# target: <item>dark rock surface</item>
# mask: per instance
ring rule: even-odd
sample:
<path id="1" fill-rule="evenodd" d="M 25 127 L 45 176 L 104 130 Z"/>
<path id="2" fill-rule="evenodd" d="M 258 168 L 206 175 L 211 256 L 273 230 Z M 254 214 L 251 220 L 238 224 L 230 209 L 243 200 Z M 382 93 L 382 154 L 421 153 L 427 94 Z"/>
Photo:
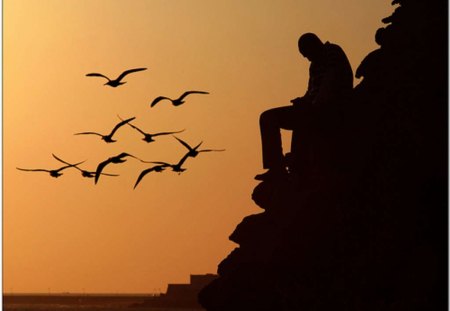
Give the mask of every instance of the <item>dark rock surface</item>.
<path id="1" fill-rule="evenodd" d="M 384 19 L 385 27 L 378 51 L 364 62 L 363 80 L 356 86 L 351 101 L 339 103 L 340 110 L 314 119 L 315 129 L 300 139 L 308 139 L 312 152 L 293 155 L 295 171 L 287 181 L 261 182 L 251 196 L 263 212 L 245 217 L 229 238 L 239 245 L 218 265 L 219 278 L 203 289 L 199 296 L 200 304 L 209 311 L 345 310 L 447 310 L 447 156 L 447 90 L 448 86 L 447 11 L 447 1 L 393 0 L 397 7 L 392 15 Z"/>

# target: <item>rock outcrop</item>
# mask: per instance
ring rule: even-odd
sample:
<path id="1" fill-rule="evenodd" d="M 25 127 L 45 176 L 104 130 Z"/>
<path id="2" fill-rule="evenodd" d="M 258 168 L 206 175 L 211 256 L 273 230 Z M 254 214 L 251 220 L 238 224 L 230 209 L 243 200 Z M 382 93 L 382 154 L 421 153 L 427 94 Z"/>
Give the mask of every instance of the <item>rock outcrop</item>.
<path id="1" fill-rule="evenodd" d="M 262 209 L 261 213 L 245 217 L 229 238 L 239 245 L 218 266 L 219 277 L 199 294 L 199 302 L 209 311 L 347 310 L 446 310 L 447 298 L 447 85 L 447 1 L 394 0 L 395 12 L 383 20 L 386 25 L 377 38 L 380 49 L 368 55 L 358 72 L 364 79 L 354 89 L 353 98 L 348 102 L 340 104 L 340 113 L 315 119 L 316 130 L 308 135 L 313 156 L 304 154 L 292 155 L 295 171 L 289 180 L 278 182 L 262 182 L 254 190 L 252 198 Z"/>

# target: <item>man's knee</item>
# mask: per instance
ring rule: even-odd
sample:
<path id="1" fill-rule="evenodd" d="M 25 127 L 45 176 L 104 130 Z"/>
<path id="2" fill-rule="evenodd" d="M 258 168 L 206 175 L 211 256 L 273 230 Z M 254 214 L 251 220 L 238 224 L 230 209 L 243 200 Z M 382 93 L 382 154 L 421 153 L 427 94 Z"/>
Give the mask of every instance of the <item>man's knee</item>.
<path id="1" fill-rule="evenodd" d="M 264 111 L 260 116 L 259 122 L 261 126 L 268 124 L 273 123 L 274 119 L 274 116 L 273 109 L 269 109 L 269 110 Z"/>
<path id="2" fill-rule="evenodd" d="M 283 107 L 274 108 L 264 111 L 260 116 L 260 125 L 263 126 L 270 125 L 272 126 L 283 127 L 284 123 L 291 123 L 291 119 L 293 119 L 292 112 L 293 114 L 293 110 L 292 106 L 287 106 Z"/>

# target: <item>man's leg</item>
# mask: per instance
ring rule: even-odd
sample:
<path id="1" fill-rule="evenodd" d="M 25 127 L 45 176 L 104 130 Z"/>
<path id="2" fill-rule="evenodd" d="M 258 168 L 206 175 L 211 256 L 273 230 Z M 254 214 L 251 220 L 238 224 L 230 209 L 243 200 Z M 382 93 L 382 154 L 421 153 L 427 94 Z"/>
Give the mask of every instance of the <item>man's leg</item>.
<path id="1" fill-rule="evenodd" d="M 314 132 L 314 124 L 315 118 L 313 114 L 313 110 L 311 108 L 311 103 L 305 100 L 302 104 L 296 107 L 297 111 L 296 116 L 295 115 L 296 120 L 292 130 L 291 149 L 291 161 L 292 159 L 290 170 L 299 172 L 301 166 L 308 165 L 310 158 L 311 154 L 310 145 L 312 136 Z"/>
<path id="2" fill-rule="evenodd" d="M 292 130 L 294 126 L 296 118 L 297 110 L 294 106 L 286 106 L 268 110 L 262 113 L 260 117 L 260 124 L 262 147 L 263 167 L 269 169 L 284 169 L 283 162 L 283 156 L 281 136 L 280 129 L 285 129 Z"/>

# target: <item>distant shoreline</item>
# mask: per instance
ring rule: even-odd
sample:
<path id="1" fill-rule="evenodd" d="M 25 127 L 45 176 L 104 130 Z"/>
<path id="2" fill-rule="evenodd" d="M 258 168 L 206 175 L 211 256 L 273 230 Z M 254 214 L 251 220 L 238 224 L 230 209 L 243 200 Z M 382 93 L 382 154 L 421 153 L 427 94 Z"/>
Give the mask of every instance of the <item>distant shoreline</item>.
<path id="1" fill-rule="evenodd" d="M 218 277 L 214 274 L 205 274 L 201 275 L 190 275 L 190 283 L 184 284 L 169 284 L 166 293 L 73 293 L 69 292 L 51 293 L 3 293 L 3 303 L 8 306 L 21 307 L 32 305 L 35 306 L 81 306 L 85 307 L 89 306 L 94 307 L 130 307 L 137 308 L 141 310 L 152 308 L 190 308 L 199 309 L 198 296 L 199 291 Z"/>
<path id="2" fill-rule="evenodd" d="M 60 293 L 3 293 L 3 296 L 41 296 L 95 296 L 132 296 L 141 297 L 143 296 L 148 297 L 153 297 L 162 295 L 159 293 L 90 293 L 68 292 L 62 292 Z"/>
<path id="3" fill-rule="evenodd" d="M 3 294 L 3 304 L 6 305 L 72 305 L 95 306 L 104 305 L 127 306 L 142 303 L 147 300 L 159 297 L 157 294 L 139 294 L 117 293 L 47 293 L 16 293 L 14 294 Z"/>

